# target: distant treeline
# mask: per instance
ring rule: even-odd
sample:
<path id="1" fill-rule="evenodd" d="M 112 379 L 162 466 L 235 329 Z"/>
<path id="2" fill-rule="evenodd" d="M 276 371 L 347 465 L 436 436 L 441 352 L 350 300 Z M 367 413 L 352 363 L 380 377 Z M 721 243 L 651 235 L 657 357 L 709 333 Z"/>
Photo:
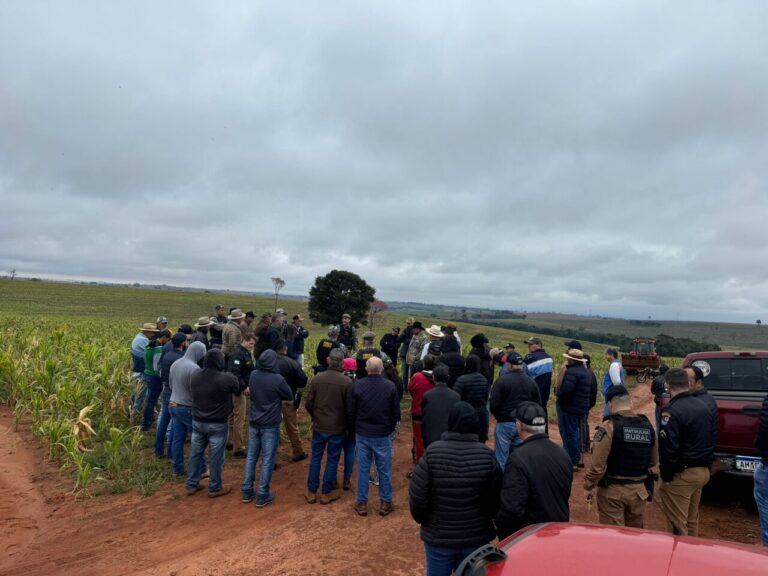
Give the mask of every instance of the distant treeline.
<path id="1" fill-rule="evenodd" d="M 516 322 L 486 321 L 477 321 L 478 324 L 507 329 L 511 329 L 560 337 L 567 339 L 581 339 L 616 347 L 625 352 L 631 350 L 634 340 L 624 334 L 620 335 L 567 328 L 551 328 Z M 663 334 L 655 336 L 657 353 L 662 356 L 683 357 L 692 352 L 709 351 L 721 351 L 720 346 L 709 342 L 697 341 L 687 338 L 677 338 Z"/>
<path id="2" fill-rule="evenodd" d="M 648 327 L 662 327 L 660 322 L 653 321 L 633 320 L 629 320 L 629 324 L 633 326 Z"/>
<path id="3" fill-rule="evenodd" d="M 503 311 L 496 311 L 476 313 L 473 313 L 469 316 L 473 319 L 489 320 L 502 319 L 526 319 L 527 315 L 525 314 L 501 310 Z"/>

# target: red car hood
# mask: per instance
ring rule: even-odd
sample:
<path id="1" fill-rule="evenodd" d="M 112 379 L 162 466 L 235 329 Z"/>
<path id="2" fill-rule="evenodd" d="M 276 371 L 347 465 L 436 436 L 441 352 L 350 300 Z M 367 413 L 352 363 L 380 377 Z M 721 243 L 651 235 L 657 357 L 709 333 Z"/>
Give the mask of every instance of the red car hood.
<path id="1" fill-rule="evenodd" d="M 592 576 L 614 573 L 628 576 L 720 576 L 732 573 L 741 576 L 768 576 L 768 553 L 756 547 L 690 537 L 680 537 L 658 532 L 598 525 L 554 523 L 525 528 L 501 542 L 498 547 L 506 552 L 508 559 L 488 566 L 487 576 L 505 576 L 527 574 L 545 575 Z"/>

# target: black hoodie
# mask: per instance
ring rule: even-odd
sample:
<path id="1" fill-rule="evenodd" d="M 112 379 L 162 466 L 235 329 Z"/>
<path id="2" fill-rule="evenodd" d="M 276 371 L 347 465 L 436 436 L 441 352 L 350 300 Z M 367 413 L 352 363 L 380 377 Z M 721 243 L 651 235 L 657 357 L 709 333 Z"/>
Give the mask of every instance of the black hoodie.
<path id="1" fill-rule="evenodd" d="M 192 376 L 191 383 L 193 419 L 200 422 L 213 423 L 226 423 L 232 411 L 232 405 L 231 394 L 239 395 L 246 387 L 241 385 L 233 374 L 224 372 L 225 364 L 224 356 L 220 349 L 211 349 L 204 357 L 203 368 Z"/>
<path id="2" fill-rule="evenodd" d="M 415 469 L 409 488 L 410 511 L 415 521 L 421 524 L 421 539 L 432 546 L 454 549 L 476 547 L 490 542 L 496 534 L 492 521 L 497 508 L 501 477 L 501 473 L 492 450 L 479 442 L 477 434 L 478 421 L 475 409 L 466 402 L 458 402 L 451 410 L 449 418 L 449 431 L 442 434 L 442 439 L 431 444 Z"/>

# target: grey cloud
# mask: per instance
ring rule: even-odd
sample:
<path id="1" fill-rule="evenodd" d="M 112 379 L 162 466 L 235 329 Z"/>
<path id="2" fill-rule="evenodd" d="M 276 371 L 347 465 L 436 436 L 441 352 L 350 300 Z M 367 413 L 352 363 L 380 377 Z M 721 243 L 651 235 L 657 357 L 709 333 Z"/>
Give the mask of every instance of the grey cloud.
<path id="1" fill-rule="evenodd" d="M 719 4 L 591 1 L 544 13 L 539 3 L 466 3 L 306 6 L 265 3 L 258 6 L 206 3 L 72 6 L 6 2 L 0 9 L 0 55 L 0 121 L 0 203 L 7 215 L 0 229 L 0 266 L 32 275 L 49 274 L 259 290 L 269 288 L 272 275 L 286 277 L 289 292 L 305 293 L 316 277 L 335 267 L 353 270 L 368 280 L 383 299 L 646 316 L 752 320 L 768 312 L 766 257 L 768 88 L 768 39 L 762 30 L 768 9 L 760 3 Z"/>

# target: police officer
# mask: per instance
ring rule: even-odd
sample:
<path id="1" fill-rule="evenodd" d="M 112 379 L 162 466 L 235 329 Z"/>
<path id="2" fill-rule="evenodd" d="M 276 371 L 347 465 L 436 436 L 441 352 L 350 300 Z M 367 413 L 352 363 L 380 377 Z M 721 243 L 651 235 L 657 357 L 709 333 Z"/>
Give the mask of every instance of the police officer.
<path id="1" fill-rule="evenodd" d="M 356 378 L 359 379 L 367 377 L 366 365 L 367 361 L 372 357 L 382 358 L 382 352 L 378 349 L 374 347 L 375 334 L 371 331 L 368 331 L 363 334 L 362 341 L 362 346 L 357 352 L 355 358 L 357 367 L 356 370 Z"/>
<path id="2" fill-rule="evenodd" d="M 718 407 L 716 401 L 704 386 L 704 375 L 701 369 L 696 366 L 690 366 L 685 369 L 688 377 L 689 388 L 693 396 L 699 399 L 708 409 L 712 423 L 712 444 L 716 446 L 717 440 L 717 433 L 719 414 Z"/>
<path id="3" fill-rule="evenodd" d="M 661 415 L 661 428 L 659 434 L 659 451 L 661 483 L 659 491 L 659 504 L 667 519 L 668 529 L 676 535 L 698 535 L 699 505 L 703 486 L 710 480 L 710 469 L 714 456 L 712 421 L 708 407 L 689 390 L 688 376 L 685 370 L 676 368 L 668 371 L 665 376 L 671 397 L 670 403 Z"/>
<path id="4" fill-rule="evenodd" d="M 339 328 L 339 342 L 345 346 L 350 356 L 356 353 L 358 345 L 357 332 L 355 327 L 351 323 L 351 316 L 345 312 L 342 316 L 342 322 Z"/>
<path id="5" fill-rule="evenodd" d="M 331 326 L 328 330 L 328 337 L 321 340 L 318 344 L 316 351 L 317 364 L 313 367 L 315 375 L 327 369 L 327 359 L 332 349 L 341 348 L 346 357 L 346 350 L 338 340 L 339 332 L 339 326 Z"/>
<path id="6" fill-rule="evenodd" d="M 584 481 L 584 488 L 588 493 L 588 501 L 592 500 L 592 492 L 597 485 L 597 504 L 600 524 L 642 528 L 646 503 L 652 496 L 652 484 L 658 473 L 658 448 L 654 429 L 647 417 L 633 411 L 628 390 L 623 386 L 612 386 L 606 395 L 610 413 L 595 433 L 592 462 Z"/>

